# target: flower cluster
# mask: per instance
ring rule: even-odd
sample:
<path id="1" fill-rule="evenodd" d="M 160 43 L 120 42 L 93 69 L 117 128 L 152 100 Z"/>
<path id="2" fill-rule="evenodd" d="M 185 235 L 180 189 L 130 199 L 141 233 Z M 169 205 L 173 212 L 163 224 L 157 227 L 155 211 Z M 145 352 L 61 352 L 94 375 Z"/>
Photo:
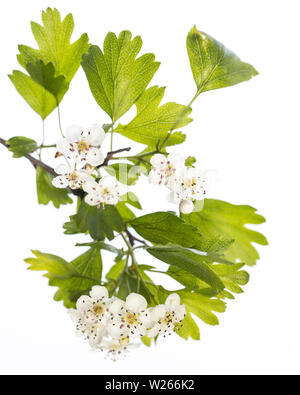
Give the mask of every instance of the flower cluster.
<path id="1" fill-rule="evenodd" d="M 68 187 L 72 189 L 77 189 L 82 187 L 84 191 L 88 193 L 84 200 L 90 205 L 99 206 L 102 204 L 116 204 L 122 194 L 126 192 L 116 180 L 114 177 L 108 176 L 104 177 L 97 183 L 93 174 L 104 161 L 104 155 L 100 149 L 105 137 L 105 131 L 97 125 L 93 125 L 86 132 L 79 126 L 74 125 L 68 128 L 66 132 L 66 137 L 59 140 L 56 147 L 58 157 L 63 156 L 68 164 L 61 164 L 54 170 L 58 176 L 53 179 L 53 185 L 58 188 L 64 188 Z M 78 170 L 77 166 L 83 167 Z M 71 166 L 70 162 L 74 163 Z"/>
<path id="2" fill-rule="evenodd" d="M 77 323 L 77 332 L 85 336 L 89 341 L 91 347 L 103 351 L 107 351 L 115 361 L 119 354 L 139 346 L 134 340 L 146 336 L 153 337 L 170 333 L 179 326 L 186 314 L 185 306 L 180 304 L 180 297 L 176 294 L 171 294 L 164 304 L 153 307 L 147 308 L 147 300 L 141 295 L 132 293 L 127 296 L 126 301 L 121 300 L 116 297 L 109 298 L 108 292 L 106 288 L 102 286 L 94 286 L 88 296 L 83 296 L 79 298 L 76 305 L 76 309 L 70 310 L 70 314 L 73 321 Z"/>
<path id="3" fill-rule="evenodd" d="M 164 154 L 155 154 L 151 159 L 152 168 L 149 174 L 149 182 L 158 185 L 165 185 L 172 193 L 174 200 L 180 202 L 180 211 L 184 214 L 190 214 L 194 209 L 194 202 L 198 200 L 203 200 L 207 194 L 206 178 L 204 172 L 197 169 L 185 166 L 185 160 L 180 156 L 176 154 L 162 155 Z"/>

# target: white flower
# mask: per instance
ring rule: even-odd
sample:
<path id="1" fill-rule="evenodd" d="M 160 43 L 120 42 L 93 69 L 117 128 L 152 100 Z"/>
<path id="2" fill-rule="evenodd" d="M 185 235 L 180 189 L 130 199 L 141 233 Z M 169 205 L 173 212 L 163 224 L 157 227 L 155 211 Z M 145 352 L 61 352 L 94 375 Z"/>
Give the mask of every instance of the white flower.
<path id="1" fill-rule="evenodd" d="M 179 208 L 181 213 L 186 215 L 192 213 L 194 209 L 194 205 L 192 201 L 190 200 L 182 200 L 180 203 Z"/>
<path id="2" fill-rule="evenodd" d="M 170 154 L 166 156 L 162 154 L 154 154 L 151 160 L 152 169 L 149 174 L 149 181 L 154 184 L 161 185 L 165 185 L 172 189 L 173 189 L 173 185 L 179 177 L 183 174 L 185 160 L 181 156 L 174 154 Z"/>
<path id="3" fill-rule="evenodd" d="M 84 335 L 89 340 L 90 344 L 93 348 L 96 348 L 106 334 L 106 315 L 109 302 L 108 292 L 106 288 L 101 286 L 94 286 L 91 291 L 89 296 L 81 296 L 76 303 L 76 310 L 70 310 L 69 315 L 70 313 L 72 320 L 78 324 L 76 328 L 79 333 Z"/>
<path id="4" fill-rule="evenodd" d="M 129 337 L 128 337 L 118 340 L 114 339 L 108 340 L 103 340 L 99 346 L 100 350 L 102 351 L 106 351 L 112 356 L 112 360 L 116 361 L 119 356 L 124 353 L 126 353 L 131 349 L 135 349 L 139 347 L 139 344 L 131 343 Z"/>
<path id="5" fill-rule="evenodd" d="M 152 312 L 152 317 L 154 324 L 152 328 L 148 332 L 148 337 L 154 337 L 160 334 L 164 334 L 164 335 L 168 332 L 174 331 L 179 323 L 183 320 L 186 315 L 186 310 L 184 305 L 180 305 L 180 299 L 179 295 L 174 293 L 174 294 L 169 295 L 164 305 L 159 305 L 154 308 Z"/>
<path id="6" fill-rule="evenodd" d="M 83 189 L 89 194 L 85 198 L 86 203 L 92 206 L 99 206 L 102 202 L 105 206 L 105 204 L 114 205 L 118 203 L 119 199 L 125 192 L 125 188 L 120 184 L 117 181 L 114 177 L 109 176 L 105 176 L 97 183 L 96 181 L 88 182 L 83 185 Z"/>
<path id="7" fill-rule="evenodd" d="M 126 297 L 126 302 L 116 298 L 109 307 L 110 317 L 110 321 L 107 327 L 107 330 L 110 336 L 115 339 L 122 339 L 128 337 L 137 338 L 145 335 L 147 331 L 148 312 L 147 311 L 147 301 L 143 296 L 135 293 L 132 293 Z"/>
<path id="8" fill-rule="evenodd" d="M 207 184 L 206 177 L 205 173 L 197 169 L 191 168 L 185 170 L 185 172 L 183 176 L 178 179 L 174 185 L 173 189 L 176 197 L 181 200 L 202 200 L 206 197 L 207 193 Z"/>
<path id="9" fill-rule="evenodd" d="M 66 134 L 66 138 L 61 139 L 57 144 L 57 151 L 62 154 L 68 159 L 73 159 L 76 163 L 85 164 L 87 163 L 93 166 L 98 166 L 102 164 L 104 160 L 104 156 L 100 150 L 101 145 L 105 137 L 105 133 L 103 129 L 96 125 L 89 128 L 87 132 L 84 132 L 82 128 L 74 125 L 68 128 Z"/>
<path id="10" fill-rule="evenodd" d="M 81 187 L 84 183 L 89 182 L 93 182 L 94 178 L 85 170 L 75 170 L 71 168 L 71 167 L 67 165 L 61 164 L 55 169 L 55 173 L 59 175 L 52 180 L 53 185 L 57 188 L 64 188 L 68 187 L 72 189 L 77 189 Z"/>

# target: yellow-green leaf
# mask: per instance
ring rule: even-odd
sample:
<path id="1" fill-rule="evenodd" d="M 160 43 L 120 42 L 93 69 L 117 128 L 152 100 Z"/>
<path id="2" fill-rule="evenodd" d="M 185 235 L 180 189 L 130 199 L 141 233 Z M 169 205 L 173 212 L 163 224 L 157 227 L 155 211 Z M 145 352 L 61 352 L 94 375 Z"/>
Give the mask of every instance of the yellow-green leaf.
<path id="1" fill-rule="evenodd" d="M 207 91 L 231 86 L 250 79 L 258 74 L 258 73 L 253 66 L 240 60 L 235 54 L 226 48 L 219 42 L 205 33 L 198 31 L 196 27 L 194 26 L 189 33 L 187 39 L 187 46 L 188 54 L 193 75 L 197 86 L 198 94 Z"/>

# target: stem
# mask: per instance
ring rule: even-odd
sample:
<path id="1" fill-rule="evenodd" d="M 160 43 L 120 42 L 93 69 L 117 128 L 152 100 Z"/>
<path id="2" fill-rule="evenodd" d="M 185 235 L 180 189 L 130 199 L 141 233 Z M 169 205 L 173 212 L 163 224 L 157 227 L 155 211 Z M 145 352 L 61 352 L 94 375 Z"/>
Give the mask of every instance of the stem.
<path id="1" fill-rule="evenodd" d="M 129 161 L 133 159 L 140 160 L 141 160 L 146 157 L 149 156 L 159 153 L 164 154 L 162 155 L 167 155 L 167 153 L 163 152 L 162 152 L 159 150 L 155 150 L 150 152 L 138 155 L 136 155 L 125 157 L 119 157 L 113 158 L 111 159 L 118 160 L 129 160 Z"/>
<path id="2" fill-rule="evenodd" d="M 112 152 L 113 150 L 113 135 L 114 131 L 112 127 L 111 134 L 110 149 Z"/>
<path id="3" fill-rule="evenodd" d="M 115 159 L 119 159 L 117 158 L 113 158 L 114 155 L 118 153 L 126 151 L 130 151 L 132 149 L 129 147 L 125 147 L 127 148 L 124 148 L 113 151 L 108 152 L 106 157 L 104 161 L 101 165 L 98 166 L 98 168 L 102 167 L 107 166 L 109 161 Z"/>
<path id="4" fill-rule="evenodd" d="M 42 144 L 37 148 L 43 148 L 41 149 L 48 148 L 56 148 L 56 144 L 46 145 Z"/>
<path id="5" fill-rule="evenodd" d="M 164 147 L 172 134 L 172 133 L 176 127 L 178 123 L 178 121 L 169 132 L 162 144 L 160 148 L 160 149 L 164 148 Z M 202 89 L 199 89 L 191 100 L 187 106 L 187 107 L 191 107 L 191 106 L 202 91 Z"/>
<path id="6" fill-rule="evenodd" d="M 34 166 L 34 168 L 39 167 L 43 169 L 53 176 L 57 176 L 57 175 L 54 169 L 51 167 L 47 165 L 40 160 L 28 154 L 23 156 Z M 76 196 L 80 197 L 82 200 L 84 196 L 84 191 L 81 189 L 75 189 L 77 190 L 69 189 L 68 187 L 68 190 Z M 0 136 L 0 143 L 8 149 L 10 147 L 9 146 L 6 141 L 2 138 Z"/>
<path id="7" fill-rule="evenodd" d="M 123 269 L 121 273 L 118 278 L 117 277 L 116 283 L 112 291 L 112 295 L 114 295 L 115 294 L 117 290 L 121 280 L 125 272 L 127 272 L 128 267 L 129 255 L 130 254 L 127 254 L 126 261 Z"/>
<path id="8" fill-rule="evenodd" d="M 59 103 L 57 101 L 57 107 L 58 117 L 59 129 L 61 134 L 63 138 L 65 137 L 63 131 L 62 131 L 61 116 Z"/>
<path id="9" fill-rule="evenodd" d="M 121 236 L 125 243 L 128 248 L 129 252 L 130 251 L 132 250 L 132 246 L 126 238 L 123 233 L 120 233 Z"/>
<path id="10" fill-rule="evenodd" d="M 43 118 L 42 123 L 42 142 L 40 146 L 39 154 L 37 155 L 39 155 L 39 159 L 41 159 L 42 149 L 43 143 L 44 145 L 45 137 L 45 122 Z"/>

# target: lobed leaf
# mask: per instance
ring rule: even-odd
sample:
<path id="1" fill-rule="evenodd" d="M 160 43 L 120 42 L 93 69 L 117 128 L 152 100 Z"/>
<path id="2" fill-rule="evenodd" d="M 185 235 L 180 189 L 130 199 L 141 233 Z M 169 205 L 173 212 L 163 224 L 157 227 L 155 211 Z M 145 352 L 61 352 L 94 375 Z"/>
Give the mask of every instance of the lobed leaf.
<path id="1" fill-rule="evenodd" d="M 114 231 L 121 232 L 124 228 L 124 223 L 117 209 L 111 205 L 107 205 L 101 208 L 90 206 L 83 201 L 81 201 L 77 214 L 70 217 L 70 222 L 64 224 L 65 234 L 89 233 L 94 240 L 104 240 L 106 237 L 110 240 L 114 239 Z"/>
<path id="2" fill-rule="evenodd" d="M 204 209 L 199 213 L 194 212 L 189 215 L 183 215 L 184 220 L 197 228 L 203 238 L 207 240 L 220 239 L 234 240 L 225 253 L 225 257 L 232 262 L 240 261 L 250 266 L 254 266 L 259 258 L 259 254 L 251 243 L 256 243 L 262 245 L 268 245 L 266 238 L 260 233 L 244 227 L 248 224 L 262 224 L 266 220 L 261 216 L 256 213 L 256 209 L 249 206 L 241 205 L 235 205 L 218 200 L 206 199 Z"/>
<path id="3" fill-rule="evenodd" d="M 17 57 L 20 64 L 26 69 L 29 63 L 34 63 L 41 61 L 47 64 L 51 62 L 54 67 L 56 76 L 61 75 L 65 77 L 67 83 L 70 83 L 80 65 L 83 54 L 87 52 L 89 47 L 87 34 L 83 34 L 78 40 L 73 43 L 70 42 L 74 27 L 74 22 L 72 14 L 68 14 L 62 21 L 59 11 L 56 9 L 47 8 L 47 10 L 42 12 L 42 19 L 43 25 L 31 21 L 31 27 L 34 37 L 37 42 L 39 49 L 34 49 L 24 45 L 19 45 L 19 49 L 20 53 Z"/>
<path id="4" fill-rule="evenodd" d="M 99 47 L 94 45 L 89 48 L 89 52 L 83 58 L 82 65 L 89 83 L 90 88 L 95 99 L 98 104 L 111 118 L 114 122 L 127 112 L 138 99 L 150 82 L 159 66 L 159 62 L 155 62 L 155 58 L 153 54 L 145 54 L 138 58 L 136 58 L 140 51 L 142 46 L 142 39 L 138 36 L 132 39 L 132 34 L 128 31 L 122 31 L 118 38 L 111 32 L 105 37 L 103 53 Z"/>
<path id="5" fill-rule="evenodd" d="M 211 287 L 218 293 L 224 290 L 224 285 L 219 277 L 211 268 L 209 264 L 216 260 L 215 256 L 212 258 L 205 254 L 198 254 L 187 249 L 183 248 L 179 246 L 158 246 L 146 248 L 148 253 L 149 253 L 158 259 L 172 266 L 175 266 L 186 271 L 196 277 L 208 284 Z"/>
<path id="6" fill-rule="evenodd" d="M 169 131 L 183 127 L 190 123 L 192 119 L 188 117 L 192 110 L 190 107 L 171 102 L 159 106 L 164 96 L 165 88 L 160 88 L 157 86 L 153 86 L 144 92 L 136 103 L 137 113 L 134 119 L 129 124 L 125 125 L 119 124 L 115 131 L 134 141 L 154 147 L 165 139 Z M 169 137 L 168 145 L 178 144 L 178 143 L 182 142 L 182 134 L 176 134 Z"/>
<path id="7" fill-rule="evenodd" d="M 35 63 L 29 63 L 25 66 L 31 78 L 36 82 L 42 86 L 48 91 L 53 94 L 57 101 L 59 103 L 68 89 L 69 85 L 66 81 L 65 77 L 63 75 L 55 76 L 55 70 L 53 64 L 49 62 L 49 63 L 45 64 L 41 59 Z"/>
<path id="8" fill-rule="evenodd" d="M 12 74 L 9 77 L 16 89 L 34 111 L 41 116 L 42 119 L 44 119 L 57 107 L 57 102 L 54 96 L 42 86 L 38 83 L 33 80 L 27 75 L 20 71 L 14 70 Z"/>
<path id="9" fill-rule="evenodd" d="M 47 254 L 37 251 L 32 251 L 36 258 L 29 258 L 24 261 L 30 265 L 29 269 L 35 271 L 44 271 L 48 272 L 44 276 L 48 278 L 50 286 L 54 286 L 59 288 L 54 297 L 54 300 L 64 302 L 65 307 L 70 308 L 75 308 L 76 300 L 82 295 L 88 294 L 94 285 L 99 285 L 101 281 L 102 271 L 102 261 L 99 249 L 95 248 L 90 248 L 89 250 L 75 259 L 70 263 L 59 257 L 51 254 Z"/>
<path id="10" fill-rule="evenodd" d="M 69 197 L 67 189 L 59 189 L 54 187 L 52 183 L 53 176 L 43 169 L 37 166 L 36 173 L 36 178 L 37 190 L 38 200 L 39 204 L 47 205 L 51 201 L 56 208 L 58 208 L 62 205 L 72 203 L 72 199 Z"/>

